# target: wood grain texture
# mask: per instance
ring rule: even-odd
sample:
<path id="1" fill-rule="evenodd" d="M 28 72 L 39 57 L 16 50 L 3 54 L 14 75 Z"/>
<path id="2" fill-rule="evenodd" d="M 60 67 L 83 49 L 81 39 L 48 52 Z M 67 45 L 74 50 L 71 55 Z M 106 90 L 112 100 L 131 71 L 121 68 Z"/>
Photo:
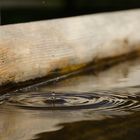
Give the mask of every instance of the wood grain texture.
<path id="1" fill-rule="evenodd" d="M 0 85 L 4 85 L 10 83 L 16 83 L 25 81 L 45 76 L 56 71 L 61 71 L 63 74 L 67 71 L 72 71 L 78 69 L 95 60 L 98 60 L 106 58 L 110 58 L 136 51 L 139 52 L 140 50 L 140 10 L 132 10 L 128 11 L 125 11 L 109 13 L 98 14 L 67 18 L 35 22 L 3 26 L 0 27 Z"/>

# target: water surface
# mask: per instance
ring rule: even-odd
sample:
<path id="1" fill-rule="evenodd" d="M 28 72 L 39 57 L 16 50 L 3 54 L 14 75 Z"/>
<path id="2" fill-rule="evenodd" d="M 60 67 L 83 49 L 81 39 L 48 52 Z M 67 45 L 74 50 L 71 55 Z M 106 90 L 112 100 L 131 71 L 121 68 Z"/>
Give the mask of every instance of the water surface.
<path id="1" fill-rule="evenodd" d="M 140 136 L 139 132 L 140 130 L 140 71 L 140 59 L 136 59 L 131 61 L 125 62 L 98 73 L 93 71 L 87 72 L 80 75 L 74 76 L 64 80 L 60 81 L 55 80 L 53 84 L 48 85 L 44 83 L 41 85 L 33 87 L 29 87 L 16 92 L 10 93 L 0 96 L 0 105 L 1 103 L 0 112 L 0 140 L 54 140 L 58 139 L 79 140 L 86 140 L 84 139 L 93 140 L 93 139 L 98 140 L 138 139 Z"/>

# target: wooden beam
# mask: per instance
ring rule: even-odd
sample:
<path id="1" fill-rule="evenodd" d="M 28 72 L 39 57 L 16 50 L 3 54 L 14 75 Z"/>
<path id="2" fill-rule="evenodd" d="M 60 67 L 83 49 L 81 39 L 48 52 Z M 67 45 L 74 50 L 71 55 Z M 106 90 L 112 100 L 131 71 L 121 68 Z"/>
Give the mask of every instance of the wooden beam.
<path id="1" fill-rule="evenodd" d="M 112 58 L 117 56 L 121 56 L 133 52 L 140 52 L 140 10 L 131 10 L 129 11 L 124 11 L 118 12 L 97 14 L 67 18 L 34 22 L 21 24 L 9 25 L 0 27 L 0 85 L 5 85 L 11 83 L 16 83 L 31 80 L 36 78 L 40 78 L 57 72 L 62 73 L 70 72 L 81 68 L 91 62 L 108 58 Z"/>

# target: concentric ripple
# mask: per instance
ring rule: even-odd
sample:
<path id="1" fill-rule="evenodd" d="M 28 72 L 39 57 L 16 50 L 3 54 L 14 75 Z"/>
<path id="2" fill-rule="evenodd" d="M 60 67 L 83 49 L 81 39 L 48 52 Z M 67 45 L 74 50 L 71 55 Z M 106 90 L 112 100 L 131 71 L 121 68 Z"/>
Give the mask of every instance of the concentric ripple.
<path id="1" fill-rule="evenodd" d="M 20 107 L 27 109 L 35 109 L 58 110 L 69 110 L 84 109 L 103 110 L 121 110 L 119 111 L 126 110 L 139 110 L 140 108 L 140 96 L 138 92 L 133 92 L 129 93 L 126 91 L 117 91 L 113 90 L 115 91 L 104 91 L 89 93 L 45 93 L 39 92 L 21 93 L 15 93 L 11 96 L 7 96 L 5 100 L 1 101 L 1 103 L 8 105 L 10 105 Z"/>

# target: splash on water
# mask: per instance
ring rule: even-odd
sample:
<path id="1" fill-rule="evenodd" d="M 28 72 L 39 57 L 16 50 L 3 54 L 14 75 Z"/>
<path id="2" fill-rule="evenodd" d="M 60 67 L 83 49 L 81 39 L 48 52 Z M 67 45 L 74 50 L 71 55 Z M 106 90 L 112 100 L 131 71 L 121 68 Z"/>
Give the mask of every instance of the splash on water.
<path id="1" fill-rule="evenodd" d="M 140 100 L 139 87 L 132 88 L 111 90 L 105 91 L 95 91 L 91 93 L 56 93 L 54 92 L 50 93 L 38 92 L 20 93 L 14 93 L 10 96 L 5 96 L 6 100 L 1 101 L 1 103 L 12 106 L 21 107 L 25 109 L 30 109 L 57 110 L 78 110 L 83 109 L 102 110 L 112 110 L 116 111 L 121 110 L 135 110 L 139 109 L 140 105 Z"/>

